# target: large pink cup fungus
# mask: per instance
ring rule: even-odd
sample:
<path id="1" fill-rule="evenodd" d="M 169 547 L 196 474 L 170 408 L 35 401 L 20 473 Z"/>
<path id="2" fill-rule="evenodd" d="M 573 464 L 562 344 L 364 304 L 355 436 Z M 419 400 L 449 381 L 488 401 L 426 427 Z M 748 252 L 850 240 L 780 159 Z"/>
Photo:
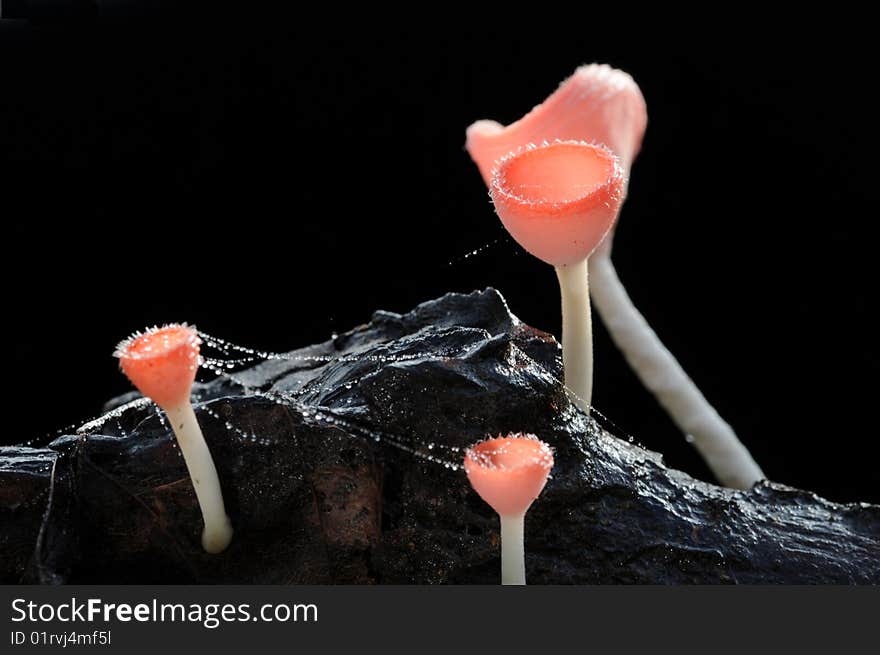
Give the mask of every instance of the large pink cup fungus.
<path id="1" fill-rule="evenodd" d="M 174 324 L 148 330 L 121 342 L 114 353 L 119 359 L 121 369 L 138 390 L 166 412 L 191 478 L 203 518 L 202 547 L 209 553 L 215 554 L 224 551 L 232 539 L 233 530 L 226 512 L 216 469 L 190 401 L 190 393 L 199 365 L 199 346 L 201 341 L 196 330 L 190 326 Z"/>
<path id="2" fill-rule="evenodd" d="M 720 482 L 728 486 L 746 489 L 765 475 L 727 422 L 722 419 L 660 340 L 630 299 L 610 259 L 613 235 L 613 228 L 589 260 L 590 292 L 612 338 L 644 385 L 652 392 L 673 420 L 698 450 Z M 494 121 L 479 120 L 468 128 L 466 146 L 487 184 L 491 184 L 491 172 L 498 161 L 508 153 L 528 144 L 557 139 L 585 141 L 604 144 L 616 154 L 627 178 L 631 164 L 640 149 L 647 122 L 646 104 L 638 86 L 628 74 L 605 65 L 594 64 L 581 67 L 541 104 L 519 120 L 505 127 Z"/>
<path id="3" fill-rule="evenodd" d="M 591 401 L 593 376 L 592 338 L 587 259 L 614 224 L 622 200 L 625 178 L 617 158 L 606 147 L 575 141 L 559 141 L 536 147 L 528 146 L 505 157 L 498 163 L 489 189 L 496 211 L 510 234 L 530 253 L 556 268 L 562 299 L 563 332 L 562 336 L 565 383 L 577 405 L 588 413 Z"/>
<path id="4" fill-rule="evenodd" d="M 541 104 L 517 121 L 507 126 L 488 120 L 477 121 L 466 129 L 466 148 L 478 167 L 487 185 L 491 182 L 492 172 L 496 163 L 510 152 L 528 143 L 539 143 L 545 140 L 583 140 L 607 145 L 617 155 L 626 175 L 640 147 L 647 122 L 646 104 L 638 87 L 628 74 L 605 65 L 594 64 L 581 67 Z"/>
<path id="5" fill-rule="evenodd" d="M 479 496 L 497 512 L 500 517 L 502 562 L 502 585 L 525 585 L 524 532 L 525 514 L 543 489 L 554 463 L 552 451 L 549 446 L 532 435 L 515 435 L 485 440 L 467 449 L 464 462 L 465 471 L 472 486 Z"/>

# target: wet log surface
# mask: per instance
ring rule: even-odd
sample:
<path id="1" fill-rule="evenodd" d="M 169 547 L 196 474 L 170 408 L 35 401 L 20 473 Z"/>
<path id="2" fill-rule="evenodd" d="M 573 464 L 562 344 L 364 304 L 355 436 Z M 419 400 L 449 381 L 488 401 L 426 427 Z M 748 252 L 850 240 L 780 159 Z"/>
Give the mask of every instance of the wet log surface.
<path id="1" fill-rule="evenodd" d="M 377 311 L 370 323 L 329 341 L 264 363 L 197 387 L 196 412 L 215 459 L 236 535 L 225 554 L 209 556 L 200 549 L 201 518 L 191 484 L 172 435 L 154 406 L 130 396 L 112 402 L 113 416 L 38 448 L 0 447 L 0 581 L 54 583 L 498 583 L 500 567 L 498 518 L 470 489 L 463 472 L 427 458 L 461 462 L 461 448 L 489 435 L 511 431 L 534 432 L 556 449 L 554 474 L 526 520 L 527 576 L 531 583 L 880 583 L 880 505 L 831 503 L 809 492 L 765 482 L 746 492 L 723 489 L 664 466 L 660 456 L 610 435 L 570 404 L 560 383 L 560 350 L 553 338 L 516 320 L 499 294 L 491 289 L 467 295 L 450 294 L 403 315 Z"/>

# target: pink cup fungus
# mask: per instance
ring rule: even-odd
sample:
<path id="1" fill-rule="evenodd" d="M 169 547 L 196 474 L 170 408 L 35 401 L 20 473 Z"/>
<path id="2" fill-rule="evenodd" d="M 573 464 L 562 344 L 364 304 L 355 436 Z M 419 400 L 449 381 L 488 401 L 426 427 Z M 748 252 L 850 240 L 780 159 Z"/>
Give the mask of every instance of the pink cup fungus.
<path id="1" fill-rule="evenodd" d="M 621 200 L 621 194 L 625 180 L 617 159 L 611 151 L 603 147 L 575 141 L 558 141 L 538 147 L 526 147 L 502 159 L 495 170 L 490 189 L 495 208 L 507 230 L 526 250 L 543 261 L 556 267 L 572 265 L 585 260 L 597 246 L 614 223 Z"/>
<path id="2" fill-rule="evenodd" d="M 618 276 L 610 257 L 614 227 L 589 259 L 590 290 L 597 309 L 607 327 L 611 337 L 643 384 L 651 391 L 673 420 L 698 450 L 721 483 L 735 488 L 748 489 L 765 475 L 732 429 L 714 409 L 634 305 Z M 478 120 L 467 129 L 466 148 L 478 167 L 487 185 L 491 184 L 491 170 L 503 156 L 527 144 L 556 139 L 572 139 L 604 144 L 616 154 L 627 179 L 632 162 L 640 150 L 647 123 L 646 103 L 638 86 L 629 74 L 606 65 L 593 64 L 581 67 L 541 104 L 519 120 L 505 127 L 494 121 Z"/>
<path id="3" fill-rule="evenodd" d="M 589 412 L 592 393 L 593 371 L 592 340 L 587 259 L 611 228 L 617 216 L 622 199 L 625 179 L 619 162 L 610 150 L 601 146 L 574 141 L 558 141 L 537 147 L 528 146 L 508 155 L 497 164 L 489 190 L 497 213 L 508 231 L 527 251 L 556 268 L 562 299 L 563 332 L 562 336 L 565 383 L 575 402 L 583 411 Z"/>
<path id="4" fill-rule="evenodd" d="M 467 450 L 464 461 L 464 468 L 471 485 L 478 495 L 499 514 L 501 529 L 502 573 L 502 585 L 525 585 L 524 538 L 524 521 L 526 512 L 543 489 L 554 463 L 553 454 L 549 446 L 532 435 L 513 434 L 508 436 L 489 439 L 476 444 Z"/>
<path id="5" fill-rule="evenodd" d="M 647 123 L 646 105 L 638 86 L 628 74 L 605 65 L 592 64 L 579 67 L 552 95 L 522 118 L 506 127 L 489 120 L 476 121 L 467 130 L 466 148 L 478 167 L 487 185 L 491 183 L 492 172 L 496 163 L 510 152 L 529 143 L 539 143 L 545 140 L 582 140 L 604 144 L 617 154 L 626 175 L 640 147 Z"/>
<path id="6" fill-rule="evenodd" d="M 226 512 L 216 469 L 190 401 L 190 393 L 200 361 L 199 348 L 201 341 L 196 330 L 185 324 L 173 324 L 134 335 L 119 344 L 114 354 L 119 358 L 121 369 L 138 390 L 166 412 L 191 478 L 204 521 L 202 544 L 205 551 L 214 554 L 224 551 L 231 540 L 233 531 Z"/>

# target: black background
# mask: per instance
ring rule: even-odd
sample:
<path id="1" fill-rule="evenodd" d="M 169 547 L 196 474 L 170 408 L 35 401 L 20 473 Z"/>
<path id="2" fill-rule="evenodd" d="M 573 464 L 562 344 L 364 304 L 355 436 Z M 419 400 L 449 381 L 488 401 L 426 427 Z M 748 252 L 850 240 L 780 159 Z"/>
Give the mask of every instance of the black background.
<path id="1" fill-rule="evenodd" d="M 604 61 L 632 73 L 648 103 L 649 127 L 615 239 L 614 262 L 635 303 L 720 413 L 731 423 L 770 477 L 841 501 L 879 501 L 875 412 L 877 382 L 875 205 L 877 136 L 870 45 L 848 28 L 779 26 L 760 30 L 719 30 L 722 19 L 709 20 L 710 29 L 672 33 L 664 28 L 557 16 L 552 26 L 530 23 L 507 26 L 476 16 L 431 16 L 400 24 L 367 16 L 328 17 L 231 15 L 222 17 L 167 11 L 125 12 L 79 20 L 5 23 L 1 32 L 0 212 L 3 228 L 5 402 L 2 443 L 23 442 L 98 412 L 104 400 L 129 388 L 110 355 L 117 340 L 148 324 L 185 320 L 214 335 L 264 349 L 285 350 L 322 340 L 367 320 L 376 308 L 401 311 L 446 292 L 496 286 L 523 321 L 558 334 L 559 298 L 554 272 L 505 238 L 477 171 L 463 148 L 465 126 L 481 117 L 510 123 L 540 101 L 581 63 Z M 711 480 L 701 461 L 634 377 L 597 320 L 595 405 L 627 434 L 691 474 Z M 500 238 L 500 242 L 462 261 L 463 254 Z"/>

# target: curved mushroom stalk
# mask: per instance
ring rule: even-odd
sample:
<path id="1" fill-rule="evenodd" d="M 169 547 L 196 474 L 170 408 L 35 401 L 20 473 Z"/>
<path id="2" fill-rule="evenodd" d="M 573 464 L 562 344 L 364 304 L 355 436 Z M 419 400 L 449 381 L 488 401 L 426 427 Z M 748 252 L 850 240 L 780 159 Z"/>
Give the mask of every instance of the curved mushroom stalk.
<path id="1" fill-rule="evenodd" d="M 619 279 L 609 256 L 597 253 L 590 259 L 589 270 L 593 282 L 592 295 L 612 338 L 642 382 L 654 395 L 669 415 L 696 448 L 719 481 L 726 486 L 739 489 L 749 489 L 756 482 L 766 477 L 745 446 L 740 442 L 731 426 L 723 419 L 706 399 L 634 305 Z"/>
<path id="2" fill-rule="evenodd" d="M 192 480 L 193 486 L 203 517 L 202 547 L 209 553 L 215 554 L 224 551 L 232 539 L 233 530 L 226 512 L 216 468 L 190 402 L 190 392 L 199 364 L 199 346 L 201 341 L 195 328 L 176 324 L 148 330 L 143 334 L 138 334 L 120 343 L 114 354 L 119 358 L 121 369 L 140 392 L 151 399 L 166 412 Z"/>
<path id="3" fill-rule="evenodd" d="M 224 551 L 230 543 L 233 533 L 230 521 L 226 513 L 218 474 L 209 449 L 201 431 L 191 403 L 187 402 L 176 406 L 165 408 L 167 414 L 191 478 L 200 508 L 203 516 L 204 526 L 201 539 L 204 550 L 209 553 L 214 554 Z"/>
<path id="4" fill-rule="evenodd" d="M 549 446 L 532 435 L 513 434 L 480 442 L 467 450 L 464 462 L 465 471 L 473 488 L 499 515 L 501 532 L 502 585 L 525 585 L 524 524 L 526 512 L 543 489 L 553 466 L 553 453 Z"/>
<path id="5" fill-rule="evenodd" d="M 644 385 L 652 392 L 673 420 L 688 437 L 723 485 L 746 489 L 765 476 L 731 427 L 718 414 L 677 362 L 632 303 L 611 262 L 613 228 L 590 258 L 588 267 L 593 301 L 612 338 Z M 552 139 L 573 139 L 603 143 L 617 155 L 627 180 L 630 166 L 640 148 L 647 123 L 646 104 L 638 86 L 628 74 L 605 65 L 594 64 L 581 67 L 541 104 L 519 120 L 505 127 L 494 121 L 479 120 L 468 128 L 466 147 L 487 183 L 493 166 L 503 155 L 528 143 Z M 569 286 L 583 287 L 575 278 Z"/>
<path id="6" fill-rule="evenodd" d="M 495 170 L 490 191 L 497 212 L 508 232 L 530 253 L 556 268 L 562 299 L 563 332 L 562 337 L 565 384 L 577 406 L 589 414 L 593 381 L 592 332 L 590 310 L 587 259 L 613 226 L 622 200 L 625 181 L 619 160 L 605 147 L 574 141 L 556 141 L 539 147 L 529 146 L 502 159 Z"/>

